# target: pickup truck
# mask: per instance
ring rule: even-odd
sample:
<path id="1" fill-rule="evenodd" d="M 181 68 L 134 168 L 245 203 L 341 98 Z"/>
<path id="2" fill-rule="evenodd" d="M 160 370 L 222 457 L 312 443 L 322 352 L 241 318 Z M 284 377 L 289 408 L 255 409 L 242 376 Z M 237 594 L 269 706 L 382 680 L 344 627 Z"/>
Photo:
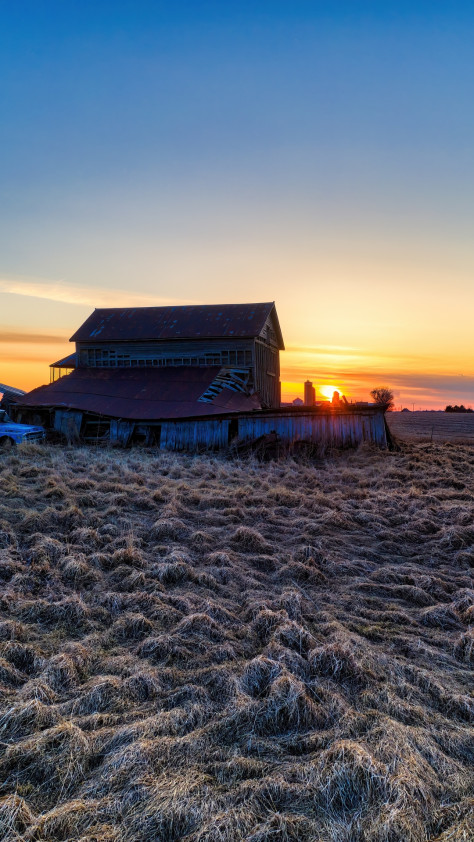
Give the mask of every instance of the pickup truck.
<path id="1" fill-rule="evenodd" d="M 43 427 L 39 426 L 34 426 L 16 423 L 11 421 L 5 410 L 0 410 L 0 449 L 6 449 L 23 442 L 37 443 L 44 441 L 46 435 Z"/>

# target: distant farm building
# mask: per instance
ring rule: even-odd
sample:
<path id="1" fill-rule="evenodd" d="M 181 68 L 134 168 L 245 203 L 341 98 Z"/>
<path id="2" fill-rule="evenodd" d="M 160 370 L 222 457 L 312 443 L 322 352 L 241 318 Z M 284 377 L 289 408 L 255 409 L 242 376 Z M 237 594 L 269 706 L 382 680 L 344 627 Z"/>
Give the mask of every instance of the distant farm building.
<path id="1" fill-rule="evenodd" d="M 304 405 L 310 407 L 314 406 L 315 402 L 315 389 L 311 381 L 307 380 L 304 384 Z"/>
<path id="2" fill-rule="evenodd" d="M 170 449 L 226 448 L 232 443 L 249 441 L 271 435 L 286 444 L 304 441 L 345 446 L 368 440 L 386 444 L 383 414 L 371 407 L 365 412 L 318 413 L 311 407 L 282 408 L 280 404 L 280 354 L 284 345 L 275 303 L 96 309 L 71 338 L 76 351 L 51 365 L 51 383 L 18 398 L 15 411 L 18 420 L 41 422 L 72 439 L 118 442 L 125 445 L 136 440 Z"/>

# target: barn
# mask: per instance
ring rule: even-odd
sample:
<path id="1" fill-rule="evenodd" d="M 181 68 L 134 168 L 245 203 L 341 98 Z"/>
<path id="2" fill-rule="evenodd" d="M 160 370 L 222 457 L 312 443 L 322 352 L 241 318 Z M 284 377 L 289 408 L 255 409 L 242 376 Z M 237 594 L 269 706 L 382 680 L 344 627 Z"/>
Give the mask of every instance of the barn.
<path id="1" fill-rule="evenodd" d="M 21 397 L 15 408 L 17 420 L 43 423 L 71 439 L 118 442 L 124 445 L 138 441 L 170 449 L 226 448 L 232 443 L 273 435 L 290 444 L 301 440 L 342 446 L 368 439 L 386 444 L 383 419 L 373 407 L 368 408 L 363 418 L 352 407 L 319 413 L 312 408 L 282 408 L 280 400 L 280 351 L 285 350 L 275 302 L 249 304 L 96 309 L 71 337 L 75 351 L 51 365 L 51 382 Z"/>

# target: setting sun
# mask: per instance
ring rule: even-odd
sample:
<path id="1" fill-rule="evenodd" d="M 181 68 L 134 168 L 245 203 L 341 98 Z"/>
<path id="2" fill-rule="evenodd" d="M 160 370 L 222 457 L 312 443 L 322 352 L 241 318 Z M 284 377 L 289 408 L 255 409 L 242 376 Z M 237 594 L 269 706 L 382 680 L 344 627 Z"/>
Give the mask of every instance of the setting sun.
<path id="1" fill-rule="evenodd" d="M 342 393 L 341 388 L 337 386 L 333 385 L 325 385 L 317 387 L 317 391 L 323 396 L 328 399 L 332 399 L 334 391 L 338 391 L 341 395 Z"/>

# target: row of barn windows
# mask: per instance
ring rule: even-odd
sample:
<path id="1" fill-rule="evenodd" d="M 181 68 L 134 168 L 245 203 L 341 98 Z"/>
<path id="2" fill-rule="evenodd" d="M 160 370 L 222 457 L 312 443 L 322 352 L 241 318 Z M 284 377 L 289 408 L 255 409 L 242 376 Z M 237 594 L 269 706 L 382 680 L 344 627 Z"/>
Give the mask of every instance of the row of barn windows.
<path id="1" fill-rule="evenodd" d="M 187 365 L 196 366 L 227 365 L 237 365 L 252 366 L 252 354 L 251 350 L 225 351 L 194 357 L 155 357 L 149 358 L 133 356 L 129 354 L 121 354 L 103 349 L 88 349 L 80 353 L 80 364 L 92 367 L 154 367 Z"/>

